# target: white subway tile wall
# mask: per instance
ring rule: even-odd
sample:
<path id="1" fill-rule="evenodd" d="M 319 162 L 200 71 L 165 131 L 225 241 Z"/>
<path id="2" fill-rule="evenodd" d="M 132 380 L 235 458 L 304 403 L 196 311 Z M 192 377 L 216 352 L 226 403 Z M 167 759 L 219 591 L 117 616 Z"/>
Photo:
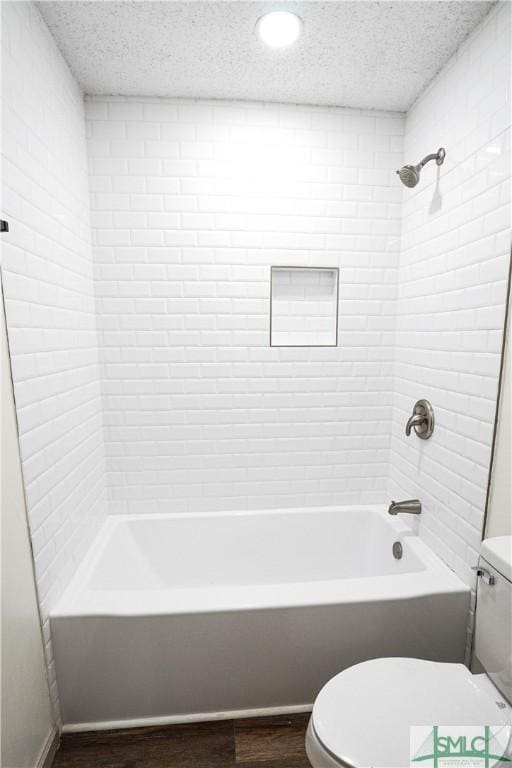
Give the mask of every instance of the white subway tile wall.
<path id="1" fill-rule="evenodd" d="M 53 701 L 57 699 L 47 613 L 67 583 L 105 515 L 106 500 L 99 372 L 94 306 L 83 101 L 81 93 L 33 3 L 3 1 L 2 6 L 2 214 L 9 221 L 10 232 L 2 235 L 3 279 L 28 512 Z"/>
<path id="2" fill-rule="evenodd" d="M 321 107 L 148 99 L 91 98 L 86 101 L 99 339 L 101 351 L 108 481 L 111 512 L 150 512 L 261 508 L 377 502 L 383 499 L 387 481 L 392 395 L 393 317 L 399 245 L 401 192 L 394 173 L 402 158 L 403 117 L 390 114 Z M 340 267 L 339 347 L 279 348 L 269 346 L 270 265 Z"/>
<path id="3" fill-rule="evenodd" d="M 390 494 L 399 497 L 418 496 L 424 503 L 419 535 L 472 587 L 476 580 L 469 567 L 477 562 L 483 522 L 503 330 L 510 249 L 510 3 L 500 3 L 455 55 L 407 115 L 405 139 L 405 162 L 414 162 L 443 145 L 447 152 L 445 164 L 438 170 L 434 163 L 424 168 L 418 188 L 403 191 L 402 245 L 398 288 L 393 429 Z M 404 437 L 404 426 L 417 398 L 427 397 L 435 408 L 436 426 L 432 441 Z"/>

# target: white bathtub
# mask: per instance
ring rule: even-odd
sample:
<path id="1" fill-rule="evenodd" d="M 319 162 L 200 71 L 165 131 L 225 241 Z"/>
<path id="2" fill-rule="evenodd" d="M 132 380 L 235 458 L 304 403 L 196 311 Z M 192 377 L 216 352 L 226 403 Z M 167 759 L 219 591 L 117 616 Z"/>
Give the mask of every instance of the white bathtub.
<path id="1" fill-rule="evenodd" d="M 309 709 L 323 683 L 348 665 L 379 656 L 409 656 L 452 662 L 463 661 L 470 590 L 399 519 L 390 517 L 379 507 L 347 507 L 212 514 L 181 514 L 109 517 L 51 617 L 52 632 L 63 723 L 68 730 L 135 725 Z M 396 540 L 403 544 L 403 559 L 394 559 L 391 547 Z"/>

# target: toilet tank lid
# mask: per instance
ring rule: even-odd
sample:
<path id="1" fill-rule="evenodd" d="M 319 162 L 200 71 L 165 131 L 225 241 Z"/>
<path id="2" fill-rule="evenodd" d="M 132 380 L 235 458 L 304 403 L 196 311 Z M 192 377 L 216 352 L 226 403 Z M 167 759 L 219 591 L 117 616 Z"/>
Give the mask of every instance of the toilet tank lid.
<path id="1" fill-rule="evenodd" d="M 508 580 L 512 583 L 512 536 L 508 536 L 492 537 L 483 541 L 481 546 L 480 555 L 492 566 L 498 571 Z"/>

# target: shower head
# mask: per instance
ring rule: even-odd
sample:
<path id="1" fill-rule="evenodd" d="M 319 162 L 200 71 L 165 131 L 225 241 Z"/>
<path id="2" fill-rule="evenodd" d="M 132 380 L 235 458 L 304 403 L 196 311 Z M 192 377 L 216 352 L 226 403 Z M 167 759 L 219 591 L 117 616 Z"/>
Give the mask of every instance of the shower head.
<path id="1" fill-rule="evenodd" d="M 445 156 L 445 148 L 440 148 L 437 153 L 428 155 L 421 160 L 421 162 L 416 165 L 405 165 L 396 172 L 404 185 L 410 188 L 415 187 L 419 182 L 421 170 L 425 164 L 434 159 L 439 167 L 444 162 Z"/>
<path id="2" fill-rule="evenodd" d="M 412 188 L 416 186 L 419 180 L 421 167 L 420 165 L 412 166 L 414 165 L 404 165 L 401 169 L 397 171 L 400 179 L 405 186 Z"/>

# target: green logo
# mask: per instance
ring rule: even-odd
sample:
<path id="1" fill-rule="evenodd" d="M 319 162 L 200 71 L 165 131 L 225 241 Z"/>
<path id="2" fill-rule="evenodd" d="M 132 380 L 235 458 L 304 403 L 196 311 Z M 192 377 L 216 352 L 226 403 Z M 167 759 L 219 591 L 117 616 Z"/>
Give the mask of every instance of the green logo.
<path id="1" fill-rule="evenodd" d="M 421 764 L 435 768 L 490 768 L 494 766 L 512 764 L 512 758 L 508 749 L 511 737 L 511 728 L 507 726 L 451 726 L 415 727 L 411 728 L 411 766 Z"/>

